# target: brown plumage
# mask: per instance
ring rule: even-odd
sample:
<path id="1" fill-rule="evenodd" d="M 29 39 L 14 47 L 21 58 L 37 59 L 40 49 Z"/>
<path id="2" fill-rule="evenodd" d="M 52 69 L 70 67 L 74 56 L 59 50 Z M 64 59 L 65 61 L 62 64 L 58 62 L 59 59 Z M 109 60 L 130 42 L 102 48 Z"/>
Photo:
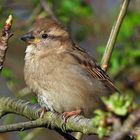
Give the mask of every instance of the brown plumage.
<path id="1" fill-rule="evenodd" d="M 88 53 L 73 42 L 69 34 L 65 28 L 59 23 L 55 21 L 42 19 L 34 24 L 29 32 L 21 38 L 23 40 L 29 43 L 26 50 L 25 63 L 25 67 L 24 71 L 25 79 L 27 85 L 32 91 L 36 93 L 38 101 L 42 107 L 44 107 L 49 110 L 61 113 L 74 111 L 81 110 L 85 116 L 89 116 L 90 113 L 96 108 L 102 106 L 102 103 L 100 99 L 101 96 L 107 96 L 116 91 L 116 89 L 109 77 L 105 73 L 96 63 L 95 59 L 91 58 Z M 75 114 L 74 112 L 70 114 Z"/>

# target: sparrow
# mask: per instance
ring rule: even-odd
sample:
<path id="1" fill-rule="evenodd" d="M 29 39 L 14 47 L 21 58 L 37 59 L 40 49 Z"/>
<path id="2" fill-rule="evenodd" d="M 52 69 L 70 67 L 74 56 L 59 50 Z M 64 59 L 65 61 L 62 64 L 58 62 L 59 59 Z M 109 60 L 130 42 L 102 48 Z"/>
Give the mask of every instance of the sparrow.
<path id="1" fill-rule="evenodd" d="M 75 115 L 83 114 L 85 117 L 89 117 L 94 110 L 98 108 L 103 107 L 103 104 L 100 97 L 104 96 L 108 96 L 118 90 L 107 75 L 96 62 L 97 61 L 93 58 L 83 49 L 72 40 L 67 30 L 62 24 L 57 21 L 49 19 L 40 19 L 34 24 L 33 24 L 28 33 L 25 34 L 20 38 L 28 44 L 25 53 L 25 60 L 24 73 L 25 81 L 30 90 L 36 94 L 38 102 L 42 108 L 44 108 L 48 111 L 56 112 L 62 114 L 67 117 Z"/>

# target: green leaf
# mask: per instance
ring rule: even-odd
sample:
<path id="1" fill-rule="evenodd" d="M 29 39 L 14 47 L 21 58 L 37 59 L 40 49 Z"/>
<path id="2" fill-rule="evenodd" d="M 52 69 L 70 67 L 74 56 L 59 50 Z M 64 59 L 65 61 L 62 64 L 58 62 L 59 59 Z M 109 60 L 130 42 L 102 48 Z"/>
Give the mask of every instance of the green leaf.
<path id="1" fill-rule="evenodd" d="M 103 138 L 107 133 L 107 129 L 104 127 L 98 127 L 97 132 L 97 133 L 99 137 L 99 138 Z"/>
<path id="2" fill-rule="evenodd" d="M 106 124 L 106 118 L 110 116 L 111 116 L 111 114 L 103 111 L 103 110 L 98 109 L 94 111 L 94 117 L 92 119 L 93 126 L 97 128 L 97 133 L 100 139 L 101 138 L 104 136 L 106 136 L 109 130 L 108 128 L 110 127 Z"/>
<path id="3" fill-rule="evenodd" d="M 117 93 L 114 94 L 109 97 L 110 98 L 104 97 L 101 98 L 104 104 L 106 105 L 107 109 L 115 114 L 120 116 L 124 116 L 128 114 L 130 111 L 130 110 L 134 110 L 133 109 L 132 107 L 134 103 L 133 102 L 133 98 L 132 94 L 129 94 L 121 95 Z"/>

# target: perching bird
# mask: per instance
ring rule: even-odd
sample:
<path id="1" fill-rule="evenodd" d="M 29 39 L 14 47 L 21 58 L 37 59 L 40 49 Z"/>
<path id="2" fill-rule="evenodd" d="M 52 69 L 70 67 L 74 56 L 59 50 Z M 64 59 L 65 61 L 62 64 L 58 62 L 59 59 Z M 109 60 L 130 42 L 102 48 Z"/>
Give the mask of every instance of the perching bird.
<path id="1" fill-rule="evenodd" d="M 116 88 L 110 79 L 91 56 L 83 49 L 78 46 L 78 45 L 74 43 L 65 27 L 56 21 L 48 19 L 41 19 L 35 23 L 27 34 L 24 35 L 21 39 L 29 44 L 26 49 L 24 74 L 25 76 L 25 81 L 27 85 L 32 91 L 36 93 L 39 104 L 48 111 L 51 111 L 61 113 L 67 117 L 74 115 L 82 114 L 88 117 L 93 111 L 95 109 L 102 106 L 102 102 L 100 98 L 102 96 L 107 96 L 116 91 Z"/>

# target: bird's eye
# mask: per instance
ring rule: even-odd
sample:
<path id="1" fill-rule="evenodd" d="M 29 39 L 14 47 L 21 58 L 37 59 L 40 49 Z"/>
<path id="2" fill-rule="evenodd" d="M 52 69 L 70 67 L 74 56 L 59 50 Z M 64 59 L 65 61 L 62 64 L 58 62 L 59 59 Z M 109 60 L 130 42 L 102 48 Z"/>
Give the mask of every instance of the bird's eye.
<path id="1" fill-rule="evenodd" d="M 48 37 L 48 34 L 42 34 L 42 38 L 45 39 Z"/>

